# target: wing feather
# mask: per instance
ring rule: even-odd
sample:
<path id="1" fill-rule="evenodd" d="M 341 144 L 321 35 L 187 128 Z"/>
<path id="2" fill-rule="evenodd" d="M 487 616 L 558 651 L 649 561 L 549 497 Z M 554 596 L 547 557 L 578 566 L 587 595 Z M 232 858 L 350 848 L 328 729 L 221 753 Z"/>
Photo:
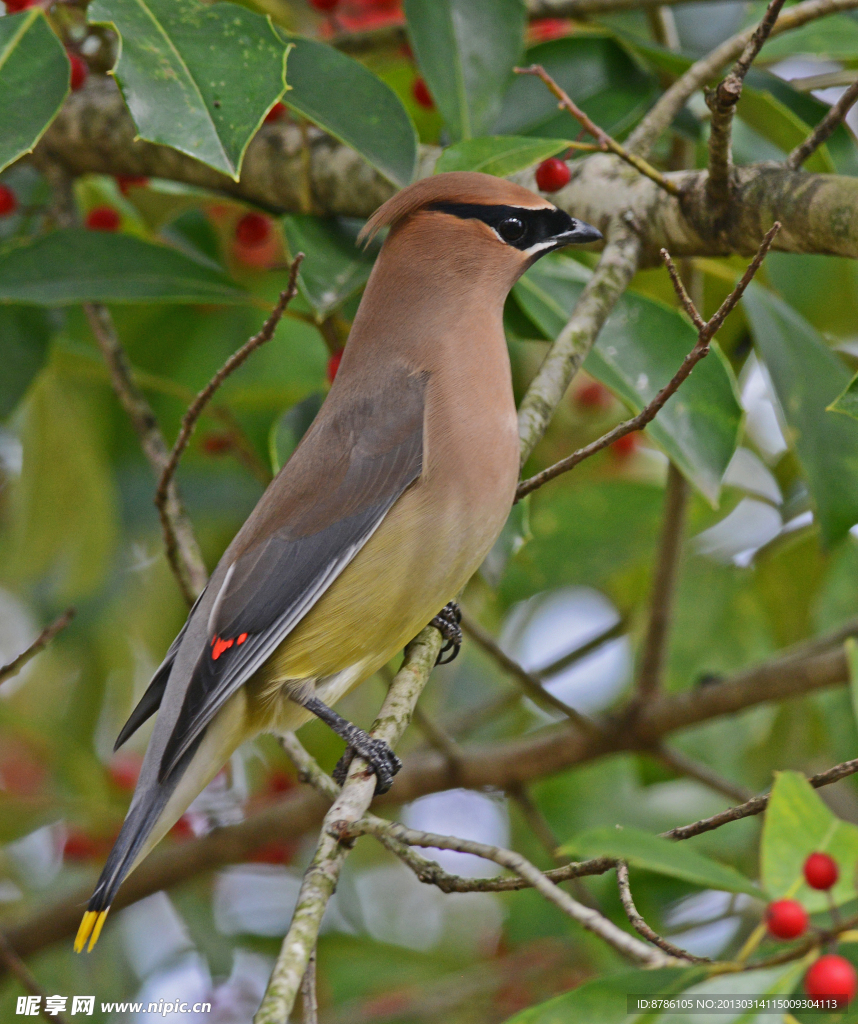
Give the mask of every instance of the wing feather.
<path id="1" fill-rule="evenodd" d="M 393 367 L 369 400 L 364 394 L 324 418 L 324 410 L 225 555 L 233 559 L 210 615 L 212 627 L 207 647 L 201 651 L 159 766 L 159 779 L 167 777 L 230 696 L 257 671 L 372 536 L 396 500 L 421 475 L 423 463 L 423 422 L 427 375 L 410 373 L 403 367 Z"/>

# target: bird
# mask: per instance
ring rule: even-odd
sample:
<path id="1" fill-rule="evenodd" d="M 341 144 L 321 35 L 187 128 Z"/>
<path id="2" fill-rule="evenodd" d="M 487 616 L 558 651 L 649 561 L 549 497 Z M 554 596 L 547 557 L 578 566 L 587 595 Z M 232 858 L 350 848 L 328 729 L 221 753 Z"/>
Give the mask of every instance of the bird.
<path id="1" fill-rule="evenodd" d="M 388 230 L 365 288 L 337 374 L 314 422 L 229 545 L 116 742 L 116 750 L 155 712 L 157 717 L 126 818 L 83 916 L 74 950 L 93 949 L 120 884 L 174 824 L 242 742 L 264 732 L 283 734 L 318 716 L 375 770 L 378 793 L 388 789 L 400 763 L 389 747 L 340 717 L 331 706 L 393 658 L 431 620 L 451 645 L 459 642 L 454 600 L 498 538 L 513 505 L 520 468 L 518 428 L 503 320 L 505 298 L 517 279 L 538 258 L 567 245 L 598 241 L 601 233 L 520 184 L 474 171 L 433 174 L 404 188 L 377 209 L 362 229 L 359 242 Z"/>

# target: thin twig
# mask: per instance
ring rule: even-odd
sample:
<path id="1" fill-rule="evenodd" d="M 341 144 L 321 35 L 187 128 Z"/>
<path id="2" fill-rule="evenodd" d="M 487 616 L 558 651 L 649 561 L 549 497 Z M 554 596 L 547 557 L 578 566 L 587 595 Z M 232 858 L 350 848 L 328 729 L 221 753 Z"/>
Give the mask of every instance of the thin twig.
<path id="1" fill-rule="evenodd" d="M 302 1016 L 303 1024 L 318 1024 L 318 1007 L 316 981 L 316 972 L 317 950 L 313 947 L 301 984 L 302 1006 L 303 1012 Z"/>
<path id="2" fill-rule="evenodd" d="M 28 994 L 38 997 L 40 1014 L 44 1019 L 61 1024 L 66 1024 L 67 1020 L 65 1014 L 57 1013 L 48 1013 L 45 1007 L 46 993 L 39 985 L 35 977 L 2 933 L 0 933 L 0 963 L 13 975 Z"/>
<path id="3" fill-rule="evenodd" d="M 144 453 L 154 472 L 160 477 L 168 464 L 169 456 L 167 446 L 154 414 L 143 392 L 135 380 L 126 354 L 120 342 L 109 310 L 100 304 L 86 303 L 83 308 L 108 368 L 113 389 L 128 415 Z M 209 576 L 189 518 L 175 485 L 175 481 L 171 481 L 168 487 L 162 513 L 162 522 L 168 522 L 173 544 L 167 548 L 167 556 L 186 601 L 191 605 L 206 584 Z"/>
<path id="4" fill-rule="evenodd" d="M 649 619 L 644 639 L 636 690 L 638 699 L 642 701 L 660 690 L 670 628 L 688 495 L 688 485 L 681 473 L 671 461 L 669 465 L 665 496 L 665 505 L 650 604 Z"/>
<path id="5" fill-rule="evenodd" d="M 34 657 L 39 653 L 69 624 L 76 613 L 75 608 L 69 608 L 52 623 L 43 630 L 29 647 L 11 661 L 0 668 L 0 684 L 14 676 Z"/>
<path id="6" fill-rule="evenodd" d="M 786 166 L 793 170 L 799 170 L 816 149 L 826 141 L 845 117 L 858 98 L 858 79 L 856 79 L 829 110 L 806 140 L 799 145 L 790 153 L 785 162 Z"/>
<path id="7" fill-rule="evenodd" d="M 734 308 L 759 268 L 781 226 L 779 222 L 775 223 L 766 234 L 755 256 L 739 282 L 709 321 L 699 328 L 698 339 L 671 380 L 640 413 L 618 425 L 606 434 L 518 485 L 516 496 L 518 500 L 607 447 L 619 438 L 643 428 L 652 420 L 688 377 L 694 368 L 708 353 L 712 339 L 723 323 L 726 317 Z M 670 255 L 662 248 L 661 255 L 670 270 L 673 265 Z M 683 304 L 691 301 L 684 289 L 679 294 Z M 679 277 L 674 265 L 671 279 L 676 283 Z"/>
<path id="8" fill-rule="evenodd" d="M 730 799 L 742 802 L 752 799 L 753 795 L 747 788 L 723 778 L 708 766 L 689 757 L 675 748 L 670 748 L 660 745 L 652 750 L 652 754 L 668 767 L 680 774 L 696 780 L 717 792 L 721 793 Z"/>
<path id="9" fill-rule="evenodd" d="M 595 723 L 556 697 L 543 687 L 539 678 L 529 672 L 505 653 L 487 631 L 467 614 L 463 613 L 461 624 L 464 633 L 474 640 L 476 644 L 489 654 L 508 673 L 514 678 L 531 699 L 541 706 L 547 705 L 561 712 L 583 730 L 591 733 L 599 731 Z"/>
<path id="10" fill-rule="evenodd" d="M 518 853 L 484 843 L 409 829 L 397 823 L 388 823 L 383 830 L 376 822 L 363 819 L 338 829 L 340 837 L 353 837 L 362 834 L 377 834 L 382 830 L 409 846 L 430 847 L 469 853 L 491 861 L 514 872 L 531 883 L 533 887 L 568 916 L 601 938 L 619 952 L 637 962 L 653 967 L 674 964 L 676 959 L 658 953 L 620 929 L 597 911 L 583 905 L 557 886 L 540 870 Z"/>
<path id="11" fill-rule="evenodd" d="M 616 867 L 617 883 L 621 902 L 629 922 L 638 933 L 668 954 L 679 959 L 695 963 L 704 963 L 711 962 L 710 958 L 698 957 L 676 946 L 656 933 L 645 921 L 638 911 L 634 903 L 629 883 L 628 864 L 624 861 L 618 861 Z"/>
<path id="12" fill-rule="evenodd" d="M 706 186 L 707 196 L 716 211 L 724 211 L 730 199 L 731 129 L 735 108 L 741 97 L 744 78 L 769 35 L 785 0 L 770 0 L 767 10 L 732 69 L 716 88 L 707 93 L 706 101 L 712 115 L 709 142 L 709 173 Z"/>
<path id="13" fill-rule="evenodd" d="M 462 748 L 446 730 L 427 715 L 418 705 L 414 710 L 412 717 L 413 723 L 423 735 L 431 747 L 444 754 L 450 763 L 451 773 L 455 775 L 456 765 L 462 756 Z"/>
<path id="14" fill-rule="evenodd" d="M 253 352 L 271 339 L 289 303 L 297 293 L 297 277 L 304 254 L 299 252 L 295 257 L 291 266 L 287 288 L 282 291 L 276 305 L 258 333 L 251 337 L 243 346 L 230 356 L 195 399 L 185 414 L 176 440 L 161 474 L 154 500 L 160 516 L 168 555 L 172 563 L 175 556 L 177 540 L 171 517 L 167 513 L 168 498 L 179 461 L 192 435 L 199 417 L 215 393 L 228 377 L 244 363 Z"/>
<path id="15" fill-rule="evenodd" d="M 657 184 L 668 193 L 675 196 L 679 195 L 679 187 L 641 157 L 630 152 L 593 122 L 554 80 L 541 65 L 534 64 L 526 68 L 514 68 L 515 73 L 539 77 L 558 100 L 558 108 L 564 109 L 574 117 L 590 135 L 594 137 L 602 150 L 606 152 L 610 151 Z"/>

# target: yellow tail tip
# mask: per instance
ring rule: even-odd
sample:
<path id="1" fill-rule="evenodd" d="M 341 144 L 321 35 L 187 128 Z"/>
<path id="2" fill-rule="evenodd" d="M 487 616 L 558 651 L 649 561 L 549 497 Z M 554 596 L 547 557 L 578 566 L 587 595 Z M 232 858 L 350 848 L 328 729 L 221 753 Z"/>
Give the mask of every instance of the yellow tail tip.
<path id="1" fill-rule="evenodd" d="M 74 952 L 81 953 L 87 945 L 87 940 L 89 940 L 87 952 L 91 951 L 97 942 L 104 924 L 109 908 L 103 911 L 88 911 L 84 913 L 74 944 Z"/>

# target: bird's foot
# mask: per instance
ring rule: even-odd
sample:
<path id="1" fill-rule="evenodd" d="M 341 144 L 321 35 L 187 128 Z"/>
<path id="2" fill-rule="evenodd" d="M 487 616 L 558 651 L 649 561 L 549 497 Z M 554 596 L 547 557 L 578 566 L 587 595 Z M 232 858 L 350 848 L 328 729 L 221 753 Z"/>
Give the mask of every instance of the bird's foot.
<path id="1" fill-rule="evenodd" d="M 365 759 L 376 775 L 375 795 L 381 795 L 390 790 L 394 777 L 402 767 L 402 763 L 386 742 L 371 737 L 362 730 L 353 726 L 354 734 L 348 738 L 349 744 L 334 769 L 332 774 L 334 779 L 340 786 L 344 784 L 354 757 L 358 755 Z"/>
<path id="2" fill-rule="evenodd" d="M 436 664 L 446 664 L 455 659 L 460 650 L 463 639 L 463 635 L 460 624 L 461 620 L 461 612 L 457 602 L 451 601 L 428 623 L 440 631 L 445 641 L 444 645 L 441 649 L 436 660 Z M 444 656 L 449 652 L 449 656 Z"/>

